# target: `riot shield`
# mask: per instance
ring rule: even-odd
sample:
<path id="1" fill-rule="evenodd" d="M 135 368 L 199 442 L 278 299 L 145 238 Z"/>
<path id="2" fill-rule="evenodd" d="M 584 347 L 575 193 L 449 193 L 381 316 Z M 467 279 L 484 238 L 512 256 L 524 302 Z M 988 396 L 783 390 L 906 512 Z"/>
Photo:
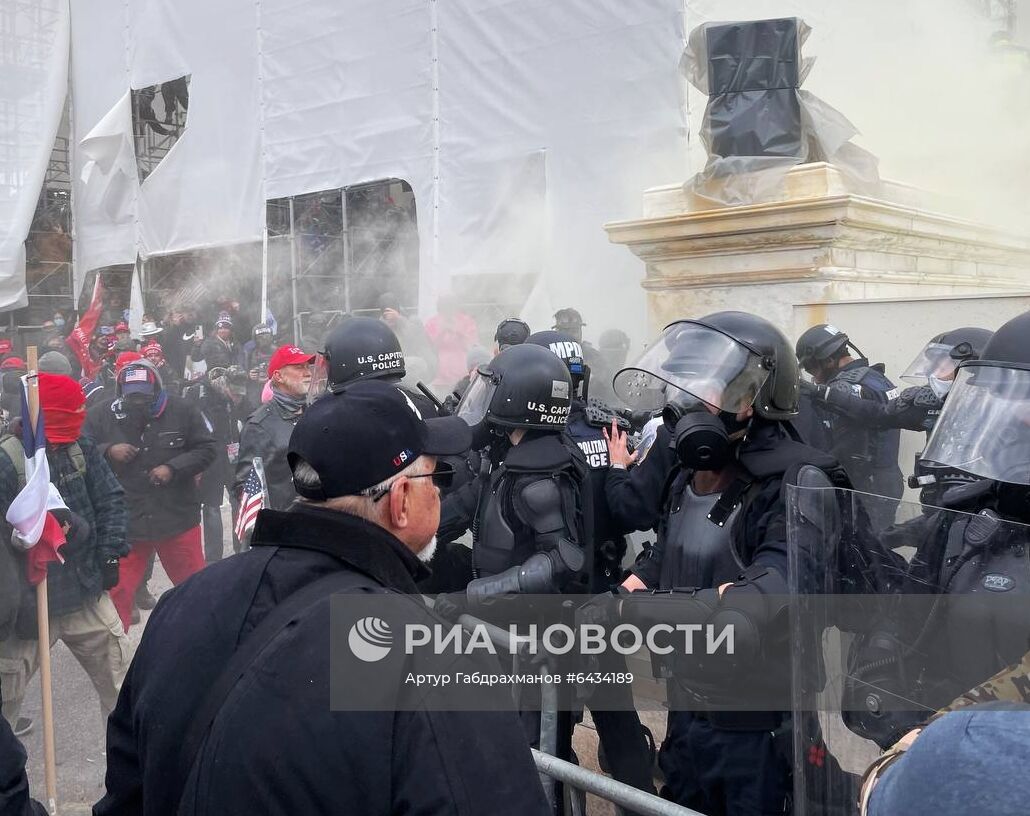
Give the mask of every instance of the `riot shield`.
<path id="1" fill-rule="evenodd" d="M 1008 666 L 1019 661 L 1030 645 L 1030 527 L 1002 520 L 990 510 L 969 514 L 829 487 L 791 487 L 787 491 L 792 669 L 792 703 L 795 815 L 857 814 L 860 777 L 882 750 Z M 871 506 L 896 521 L 888 529 L 875 531 L 867 518 Z"/>

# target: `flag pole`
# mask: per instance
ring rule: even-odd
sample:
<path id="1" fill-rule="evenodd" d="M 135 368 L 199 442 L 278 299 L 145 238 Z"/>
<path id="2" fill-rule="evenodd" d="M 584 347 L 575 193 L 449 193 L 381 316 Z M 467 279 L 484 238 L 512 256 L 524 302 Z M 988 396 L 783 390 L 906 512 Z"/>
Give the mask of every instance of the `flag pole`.
<path id="1" fill-rule="evenodd" d="M 56 796 L 56 764 L 51 666 L 50 657 L 50 637 L 47 580 L 45 576 L 36 588 L 40 685 L 41 685 L 43 726 L 45 784 L 48 812 L 53 816 L 57 813 Z M 38 351 L 36 346 L 29 346 L 27 350 L 28 384 L 27 400 L 31 427 L 36 428 L 40 411 L 38 385 Z"/>

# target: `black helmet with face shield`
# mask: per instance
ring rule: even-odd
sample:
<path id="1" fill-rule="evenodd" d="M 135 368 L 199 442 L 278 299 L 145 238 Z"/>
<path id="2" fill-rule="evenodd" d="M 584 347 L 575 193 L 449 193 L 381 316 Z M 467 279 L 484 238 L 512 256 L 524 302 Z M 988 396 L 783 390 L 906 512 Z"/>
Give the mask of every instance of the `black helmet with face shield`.
<path id="1" fill-rule="evenodd" d="M 613 380 L 614 392 L 633 410 L 661 411 L 683 465 L 698 470 L 721 470 L 732 454 L 732 449 L 750 423 L 751 412 L 769 421 L 789 420 L 798 414 L 799 376 L 796 354 L 784 335 L 768 321 L 744 312 L 721 312 L 696 320 L 678 321 L 667 326 L 655 343 L 631 366 L 620 371 Z"/>
<path id="2" fill-rule="evenodd" d="M 984 346 L 979 360 L 966 360 L 958 366 L 950 392 L 922 457 L 926 461 L 955 468 L 993 481 L 1030 487 L 1030 311 L 1005 323 Z"/>
<path id="3" fill-rule="evenodd" d="M 566 427 L 571 410 L 572 380 L 566 364 L 547 348 L 529 343 L 508 347 L 486 365 L 478 368 L 455 413 L 474 428 L 484 421 L 492 425 L 510 429 L 521 428 L 560 432 Z"/>
<path id="4" fill-rule="evenodd" d="M 351 316 L 343 319 L 330 333 L 326 340 L 324 351 L 315 358 L 309 390 L 309 403 L 328 392 L 339 393 L 349 384 L 360 380 L 382 378 L 399 380 L 405 376 L 405 359 L 398 337 L 384 321 L 362 316 Z"/>
<path id="5" fill-rule="evenodd" d="M 757 415 L 770 420 L 789 420 L 797 415 L 799 396 L 799 370 L 794 352 L 785 336 L 769 322 L 752 314 L 728 311 L 716 313 L 697 320 L 682 320 L 670 324 L 636 362 L 616 374 L 613 385 L 617 395 L 635 410 L 660 410 L 681 393 L 734 415 L 752 406 Z"/>
<path id="6" fill-rule="evenodd" d="M 939 334 L 931 339 L 902 374 L 901 379 L 920 385 L 929 385 L 939 399 L 943 399 L 950 389 L 957 368 L 962 362 L 979 359 L 986 345 L 994 334 L 990 330 L 974 327 L 963 327 Z"/>

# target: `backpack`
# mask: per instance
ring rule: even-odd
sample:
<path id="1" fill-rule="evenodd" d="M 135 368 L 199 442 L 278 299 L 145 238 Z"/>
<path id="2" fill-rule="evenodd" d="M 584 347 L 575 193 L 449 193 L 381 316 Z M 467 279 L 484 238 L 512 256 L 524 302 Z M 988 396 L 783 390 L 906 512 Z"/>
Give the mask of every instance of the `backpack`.
<path id="1" fill-rule="evenodd" d="M 21 639 L 35 639 L 37 632 L 35 592 L 26 579 L 25 560 L 9 542 L 0 542 L 0 641 L 14 634 Z M 11 434 L 4 434 L 0 439 L 0 448 L 9 458 L 17 474 L 19 491 L 26 483 L 25 460 L 25 450 L 19 438 Z M 85 479 L 86 467 L 83 451 L 76 441 L 69 446 L 69 453 L 76 471 Z"/>

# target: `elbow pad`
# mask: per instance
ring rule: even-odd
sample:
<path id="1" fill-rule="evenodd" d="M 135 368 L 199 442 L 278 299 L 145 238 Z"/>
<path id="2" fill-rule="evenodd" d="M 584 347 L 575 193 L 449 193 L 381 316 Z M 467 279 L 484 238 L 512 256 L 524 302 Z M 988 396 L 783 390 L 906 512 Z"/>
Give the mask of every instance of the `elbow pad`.
<path id="1" fill-rule="evenodd" d="M 468 584 L 467 593 L 470 598 L 482 598 L 509 593 L 532 594 L 549 594 L 559 591 L 567 576 L 583 570 L 585 559 L 583 552 L 568 541 L 560 540 L 554 549 L 532 555 L 523 563 L 492 576 L 476 579 Z"/>

